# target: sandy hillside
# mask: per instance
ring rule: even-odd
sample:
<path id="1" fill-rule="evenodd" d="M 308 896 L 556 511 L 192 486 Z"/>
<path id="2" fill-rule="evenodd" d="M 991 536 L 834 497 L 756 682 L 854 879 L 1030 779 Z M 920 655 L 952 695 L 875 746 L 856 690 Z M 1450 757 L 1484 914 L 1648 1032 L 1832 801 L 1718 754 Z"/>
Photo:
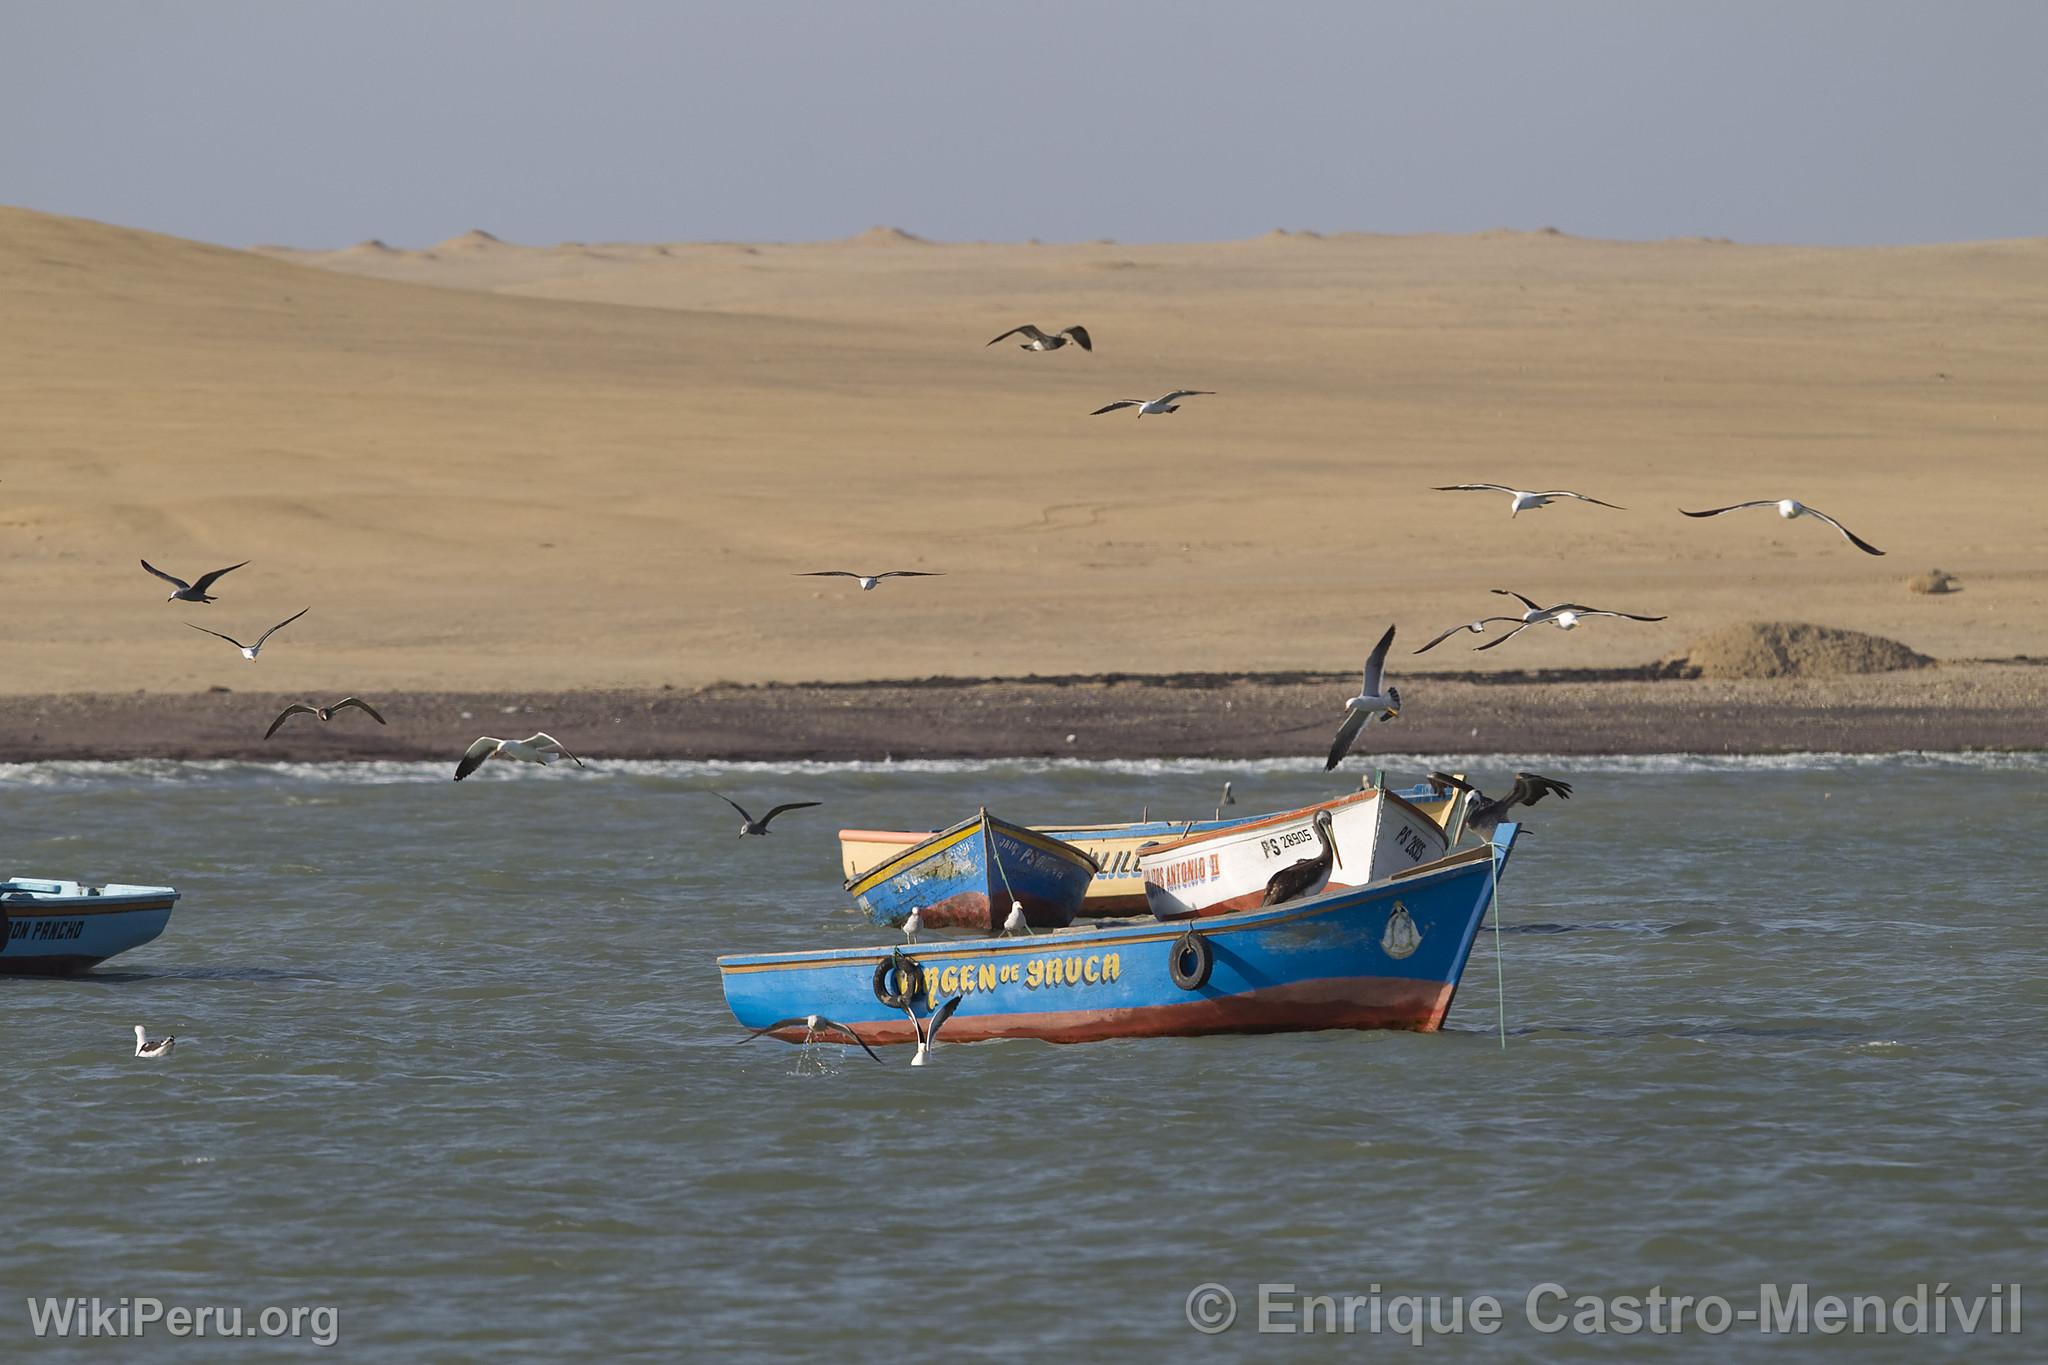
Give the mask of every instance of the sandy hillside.
<path id="1" fill-rule="evenodd" d="M 1454 640 L 1420 661 L 1435 669 L 1645 663 L 1735 619 L 1789 619 L 1875 632 L 1940 658 L 2048 654 L 2048 241 L 1860 251 L 1594 242 L 1541 233 L 1442 238 L 1295 235 L 1215 245 L 937 245 L 882 231 L 843 243 L 518 246 L 478 232 L 420 251 L 370 243 L 333 252 L 242 252 L 17 209 L 0 210 L 0 568 L 8 587 L 7 691 L 194 689 L 536 688 L 963 674 L 1351 667 L 1390 620 L 1406 647 L 1502 604 L 1490 586 L 1673 618 L 1533 632 L 1483 655 Z M 1890 554 L 1870 559 L 1819 526 L 1753 513 L 1694 523 L 1671 509 L 1787 493 L 1831 511 Z M 1563 505 L 1509 520 L 1504 498 L 1429 492 L 1429 484 L 1486 478 L 1579 488 L 1632 510 Z M 1021 321 L 1088 324 L 1098 349 L 1033 355 L 983 341 Z M 168 603 L 137 557 L 186 575 L 250 558 L 210 607 Z M 1184 386 L 1221 391 L 1166 418 L 1088 417 L 1101 402 Z M 833 567 L 944 570 L 868 594 L 792 572 Z M 182 622 L 248 635 L 310 604 L 254 666 Z M 1938 564 L 1962 583 L 1953 594 L 1910 593 L 1907 578 Z"/>

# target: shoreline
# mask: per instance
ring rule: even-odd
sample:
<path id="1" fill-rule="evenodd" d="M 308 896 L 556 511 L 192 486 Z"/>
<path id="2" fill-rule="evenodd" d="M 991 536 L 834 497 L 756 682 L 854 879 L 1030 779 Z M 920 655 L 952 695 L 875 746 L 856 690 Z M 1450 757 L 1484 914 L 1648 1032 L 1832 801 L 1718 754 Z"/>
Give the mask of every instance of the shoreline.
<path id="1" fill-rule="evenodd" d="M 65 694 L 0 696 L 0 762 L 159 759 L 299 762 L 456 759 L 473 737 L 548 731 L 583 758 L 784 761 L 1021 758 L 1131 759 L 1189 758 L 1321 760 L 1356 679 L 1348 674 L 1287 673 L 1255 676 L 1111 674 L 1054 678 L 935 678 L 857 683 L 722 684 L 698 689 L 629 689 L 542 693 L 366 692 L 390 722 L 381 727 L 354 710 L 327 724 L 296 716 L 267 743 L 262 734 L 282 706 L 305 697 L 267 692 Z M 1954 663 L 1899 673 L 1749 681 L 1657 677 L 1652 670 L 1563 670 L 1508 676 L 1407 674 L 1408 706 L 1397 721 L 1371 728 L 1352 758 L 1439 753 L 1604 755 L 2037 751 L 2048 749 L 2048 660 Z"/>

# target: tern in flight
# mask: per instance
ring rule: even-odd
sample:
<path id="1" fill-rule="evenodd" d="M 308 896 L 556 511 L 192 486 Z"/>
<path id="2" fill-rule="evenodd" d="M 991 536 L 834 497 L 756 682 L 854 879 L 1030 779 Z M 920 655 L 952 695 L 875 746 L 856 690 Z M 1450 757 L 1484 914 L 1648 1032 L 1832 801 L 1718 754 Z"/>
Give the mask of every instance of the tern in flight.
<path id="1" fill-rule="evenodd" d="M 908 576 L 945 576 L 944 573 L 936 572 L 897 570 L 871 575 L 866 575 L 850 571 L 836 570 L 832 571 L 811 571 L 794 576 L 831 576 L 852 578 L 857 581 L 862 591 L 872 591 L 883 579 Z"/>
<path id="2" fill-rule="evenodd" d="M 169 1055 L 175 1043 L 175 1035 L 153 1040 L 147 1039 L 144 1025 L 135 1025 L 134 1030 L 136 1041 L 136 1049 L 133 1056 L 154 1059 Z"/>
<path id="3" fill-rule="evenodd" d="M 1489 840 L 1509 810 L 1517 804 L 1532 806 L 1546 795 L 1553 794 L 1565 800 L 1571 799 L 1571 784 L 1526 772 L 1518 772 L 1512 790 L 1504 797 L 1489 799 L 1473 784 L 1454 776 L 1432 771 L 1428 778 L 1441 787 L 1459 788 L 1472 794 L 1465 821 L 1465 828 Z"/>
<path id="4" fill-rule="evenodd" d="M 1436 486 L 1433 491 L 1488 491 L 1508 494 L 1511 499 L 1511 517 L 1518 515 L 1520 511 L 1541 508 L 1558 499 L 1572 499 L 1618 510 L 1627 510 L 1617 505 L 1570 490 L 1529 491 L 1517 489 L 1493 483 L 1470 483 L 1450 486 Z"/>
<path id="5" fill-rule="evenodd" d="M 944 1001 L 922 1024 L 907 1005 L 906 1009 L 919 1038 L 910 1066 L 925 1066 L 930 1053 L 935 1049 L 939 1030 L 961 1004 L 963 996 L 957 994 Z"/>
<path id="6" fill-rule="evenodd" d="M 236 646 L 246 660 L 255 661 L 263 646 L 271 635 L 305 615 L 311 608 L 306 608 L 264 631 L 253 645 L 245 644 L 228 635 L 189 623 L 190 627 L 226 641 Z"/>
<path id="7" fill-rule="evenodd" d="M 743 823 L 739 831 L 739 837 L 769 835 L 769 823 L 778 815 L 786 811 L 816 806 L 822 803 L 814 801 L 805 801 L 781 804 L 772 808 L 758 820 L 735 801 L 719 792 L 714 791 L 710 793 L 718 796 L 742 816 Z"/>
<path id="8" fill-rule="evenodd" d="M 314 716 L 321 722 L 330 722 L 341 710 L 349 708 L 360 709 L 381 725 L 387 724 L 384 719 L 370 704 L 355 696 L 348 696 L 330 706 L 317 707 L 302 703 L 295 703 L 286 707 L 279 713 L 266 732 L 264 738 L 269 740 L 291 716 L 302 714 Z"/>
<path id="9" fill-rule="evenodd" d="M 1020 345 L 1021 349 L 1040 352 L 1054 351 L 1064 347 L 1070 340 L 1086 351 L 1092 351 L 1092 340 L 1084 327 L 1075 325 L 1050 334 L 1031 324 L 1024 324 L 1000 335 L 985 344 L 991 346 L 1011 336 L 1022 334 L 1030 339 Z"/>
<path id="10" fill-rule="evenodd" d="M 1863 540 L 1834 518 L 1825 513 L 1794 500 L 1788 499 L 1750 501 L 1697 512 L 1680 509 L 1683 515 L 1695 518 L 1713 517 L 1732 511 L 1753 508 L 1773 507 L 1782 518 L 1790 520 L 1811 516 L 1830 525 L 1858 549 L 1868 554 L 1881 556 L 1886 553 Z"/>
<path id="11" fill-rule="evenodd" d="M 1582 620 L 1594 617 L 1611 617 L 1646 622 L 1665 621 L 1665 616 L 1635 614 L 1587 607 L 1568 603 L 1534 612 L 1520 619 L 1509 617 L 1482 618 L 1487 622 L 1498 621 L 1514 623 L 1508 631 L 1498 638 L 1474 647 L 1475 652 L 1495 648 L 1511 639 L 1528 627 L 1547 623 L 1568 631 L 1575 628 Z"/>
<path id="12" fill-rule="evenodd" d="M 1345 701 L 1347 715 L 1335 737 L 1326 762 L 1326 771 L 1333 770 L 1347 753 L 1359 733 L 1373 720 L 1390 720 L 1398 716 L 1401 703 L 1398 689 L 1383 685 L 1385 660 L 1395 635 L 1395 627 L 1390 626 L 1374 648 L 1364 668 L 1361 693 Z"/>
<path id="13" fill-rule="evenodd" d="M 1117 400 L 1094 411 L 1091 415 L 1100 415 L 1126 408 L 1137 408 L 1137 416 L 1169 414 L 1177 410 L 1180 400 L 1192 396 L 1212 396 L 1216 391 L 1176 390 L 1159 398 L 1148 400 L 1127 399 Z"/>
<path id="14" fill-rule="evenodd" d="M 458 765 L 453 780 L 462 781 L 493 756 L 517 761 L 548 765 L 556 755 L 569 758 L 579 767 L 587 766 L 551 736 L 543 732 L 537 732 L 522 740 L 510 740 L 487 736 L 480 737 L 468 747 Z"/>
<path id="15" fill-rule="evenodd" d="M 815 1013 L 805 1016 L 797 1016 L 781 1019 L 754 1031 L 737 1041 L 743 1043 L 763 1035 L 802 1025 L 806 1030 L 803 1044 L 807 1045 L 822 1033 L 838 1033 L 858 1044 L 868 1055 L 879 1063 L 881 1059 L 852 1028 Z"/>
<path id="16" fill-rule="evenodd" d="M 204 574 L 194 583 L 188 583 L 153 566 L 146 560 L 139 560 L 141 566 L 151 574 L 173 585 L 175 590 L 167 601 L 187 601 L 199 603 L 209 603 L 218 599 L 208 595 L 211 585 L 224 575 L 246 565 L 248 561 Z"/>

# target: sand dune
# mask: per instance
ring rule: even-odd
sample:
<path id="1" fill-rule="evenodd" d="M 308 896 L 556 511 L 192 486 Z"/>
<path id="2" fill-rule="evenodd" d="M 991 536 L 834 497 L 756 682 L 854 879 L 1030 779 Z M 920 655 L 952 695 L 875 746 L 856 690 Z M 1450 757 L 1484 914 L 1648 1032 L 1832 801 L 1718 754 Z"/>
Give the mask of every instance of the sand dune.
<path id="1" fill-rule="evenodd" d="M 1388 620 L 1411 642 L 1497 606 L 1491 586 L 1673 617 L 1533 632 L 1482 656 L 1447 644 L 1431 667 L 1605 666 L 1657 659 L 1727 622 L 1782 616 L 1882 634 L 1941 658 L 2048 653 L 2048 506 L 2039 338 L 2048 334 L 2048 242 L 2024 241 L 1878 250 L 1608 243 L 1534 232 L 1439 238 L 1333 233 L 1201 245 L 918 245 L 863 235 L 833 244 L 512 244 L 478 231 L 428 249 L 242 252 L 17 209 L 0 209 L 1 570 L 9 586 L 8 691 L 265 688 L 567 688 L 738 680 L 1349 667 Z M 1825 508 L 1892 553 L 1870 559 L 1815 524 L 1742 517 L 1687 523 L 1671 509 L 1783 493 Z M 1429 483 L 1485 478 L 1583 489 L 1631 510 L 1558 506 L 1511 520 L 1496 499 L 1428 492 Z M 213 606 L 166 605 L 137 556 L 186 575 L 248 558 Z M 1021 321 L 1088 324 L 1098 350 L 1030 356 L 986 338 Z M 179 623 L 255 630 L 309 603 L 314 610 L 251 666 Z M 1170 418 L 1087 417 L 1101 402 L 1181 386 L 1220 391 Z M 820 567 L 945 569 L 868 595 L 792 573 Z M 1968 582 L 1961 594 L 1914 595 L 1902 576 L 1936 562 Z"/>

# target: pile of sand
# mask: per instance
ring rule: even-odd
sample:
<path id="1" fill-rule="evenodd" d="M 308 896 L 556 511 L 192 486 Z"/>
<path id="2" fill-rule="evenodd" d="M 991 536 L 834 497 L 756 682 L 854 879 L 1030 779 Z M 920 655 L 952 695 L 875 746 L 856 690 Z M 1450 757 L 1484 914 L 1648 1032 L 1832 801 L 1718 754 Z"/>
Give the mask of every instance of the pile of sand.
<path id="1" fill-rule="evenodd" d="M 1685 653 L 1665 662 L 1673 675 L 1722 679 L 1749 679 L 1866 674 L 1929 666 L 1935 661 L 1895 641 L 1870 634 L 1799 623 L 1777 622 L 1749 622 L 1726 626 L 1694 642 Z"/>

